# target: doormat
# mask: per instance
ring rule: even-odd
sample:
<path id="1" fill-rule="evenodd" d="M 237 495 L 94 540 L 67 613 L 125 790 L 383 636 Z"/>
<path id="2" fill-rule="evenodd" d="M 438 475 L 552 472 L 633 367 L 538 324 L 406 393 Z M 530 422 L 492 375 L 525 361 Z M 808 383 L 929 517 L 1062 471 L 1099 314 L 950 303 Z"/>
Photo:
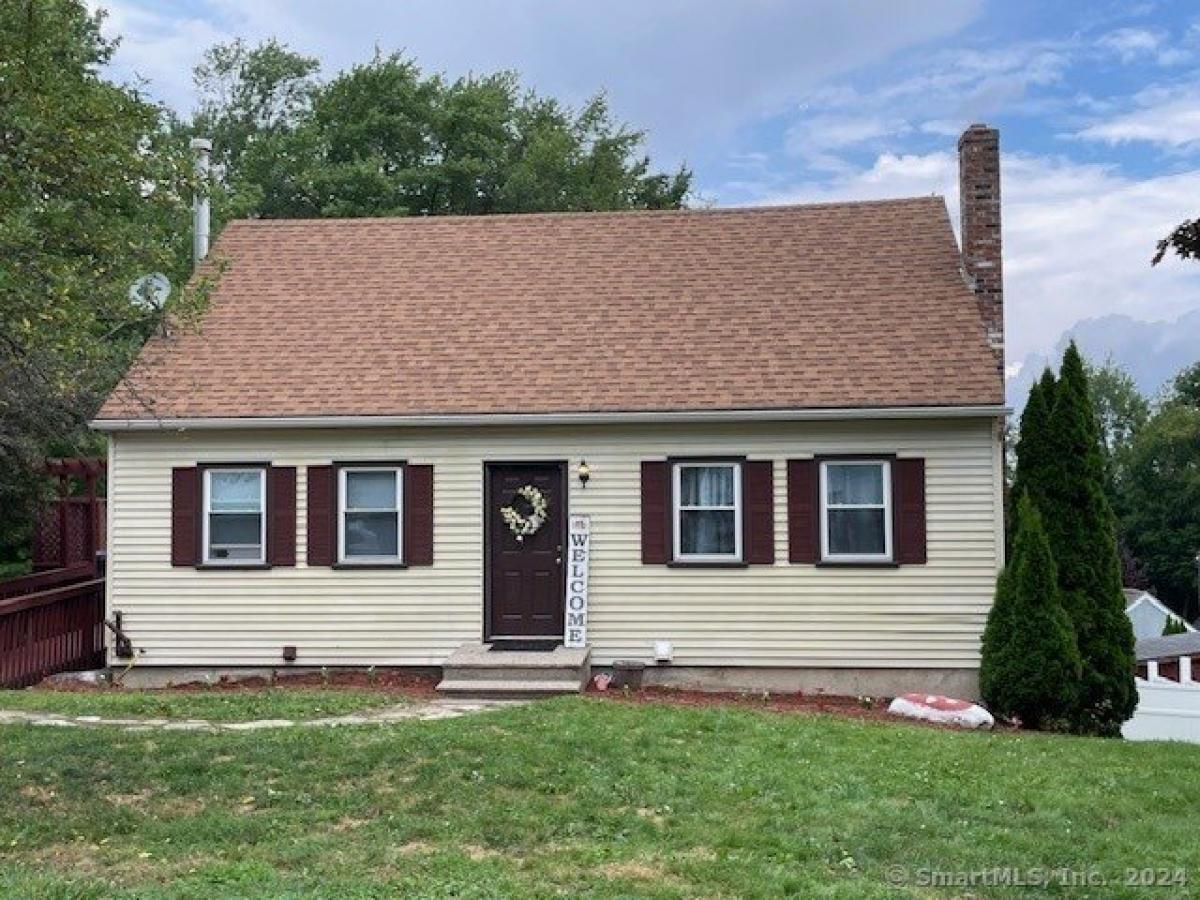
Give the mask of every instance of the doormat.
<path id="1" fill-rule="evenodd" d="M 493 642 L 490 647 L 491 652 L 529 651 L 540 652 L 551 652 L 559 645 L 559 641 L 552 639 L 537 640 L 532 638 L 527 640 L 498 640 Z"/>

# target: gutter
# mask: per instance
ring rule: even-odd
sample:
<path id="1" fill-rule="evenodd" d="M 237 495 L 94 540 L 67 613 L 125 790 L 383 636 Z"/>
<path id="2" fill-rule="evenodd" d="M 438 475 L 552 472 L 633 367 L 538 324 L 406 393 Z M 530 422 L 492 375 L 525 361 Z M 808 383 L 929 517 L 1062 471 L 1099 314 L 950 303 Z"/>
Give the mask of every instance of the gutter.
<path id="1" fill-rule="evenodd" d="M 281 428 L 286 429 L 404 427 L 471 427 L 537 425 L 599 425 L 622 424 L 803 422 L 816 421 L 902 419 L 991 418 L 1008 416 L 1012 410 L 1004 405 L 977 405 L 973 406 L 931 406 L 714 410 L 682 411 L 638 411 L 476 414 L 242 417 L 199 417 L 127 419 L 96 419 L 89 423 L 94 430 L 107 432 Z"/>

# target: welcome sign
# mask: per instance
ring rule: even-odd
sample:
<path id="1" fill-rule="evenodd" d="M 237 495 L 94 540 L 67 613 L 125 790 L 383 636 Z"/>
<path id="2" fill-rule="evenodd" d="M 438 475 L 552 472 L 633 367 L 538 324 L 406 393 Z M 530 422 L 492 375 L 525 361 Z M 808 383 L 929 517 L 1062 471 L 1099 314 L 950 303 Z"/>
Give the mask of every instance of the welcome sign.
<path id="1" fill-rule="evenodd" d="M 583 648 L 587 642 L 588 594 L 588 578 L 591 546 L 590 519 L 589 515 L 570 515 L 569 520 L 568 549 L 565 608 L 565 626 L 564 645 L 569 648 Z"/>

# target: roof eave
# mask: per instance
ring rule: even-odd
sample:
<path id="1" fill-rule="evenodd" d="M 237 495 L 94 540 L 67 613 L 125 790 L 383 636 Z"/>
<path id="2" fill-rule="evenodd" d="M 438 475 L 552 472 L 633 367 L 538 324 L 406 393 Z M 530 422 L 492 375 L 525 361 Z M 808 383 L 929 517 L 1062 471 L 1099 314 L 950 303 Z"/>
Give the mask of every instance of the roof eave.
<path id="1" fill-rule="evenodd" d="M 185 417 L 97 419 L 89 423 L 94 430 L 105 432 L 273 428 L 296 429 L 325 428 L 419 427 L 466 427 L 532 425 L 568 425 L 817 421 L 881 419 L 997 418 L 1011 414 L 1011 408 L 1002 404 L 975 405 L 820 408 L 572 412 L 471 414 L 259 416 L 235 417 Z"/>

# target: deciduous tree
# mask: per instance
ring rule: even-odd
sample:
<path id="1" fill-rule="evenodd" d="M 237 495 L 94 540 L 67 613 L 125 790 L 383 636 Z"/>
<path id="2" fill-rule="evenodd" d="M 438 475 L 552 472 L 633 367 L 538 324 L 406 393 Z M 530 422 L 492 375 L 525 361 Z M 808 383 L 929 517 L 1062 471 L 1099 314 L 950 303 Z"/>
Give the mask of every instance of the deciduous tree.
<path id="1" fill-rule="evenodd" d="M 132 89 L 110 83 L 99 72 L 114 47 L 100 35 L 101 18 L 76 0 L 10 0 L 0 5 L 0 505 L 5 523 L 28 523 L 39 465 L 45 453 L 95 448 L 84 426 L 108 388 L 113 384 L 158 318 L 153 312 L 130 302 L 130 285 L 139 275 L 161 270 L 178 283 L 187 266 L 189 167 L 186 147 L 164 130 L 165 112 Z M 10 549 L 25 538 L 20 528 L 6 536 Z"/>
<path id="2" fill-rule="evenodd" d="M 1130 455 L 1127 478 L 1123 487 L 1123 530 L 1131 548 L 1145 565 L 1157 596 L 1183 617 L 1192 622 L 1199 615 L 1197 556 L 1200 552 L 1200 409 L 1183 403 L 1167 403 L 1156 413 L 1135 440 Z"/>
<path id="3" fill-rule="evenodd" d="M 690 193 L 691 173 L 684 167 L 673 173 L 655 172 L 641 150 L 645 134 L 615 122 L 602 95 L 591 99 L 577 113 L 523 88 L 513 72 L 449 80 L 422 72 L 414 61 L 397 54 L 379 54 L 321 84 L 314 79 L 316 62 L 272 41 L 250 49 L 241 42 L 211 48 L 195 75 L 204 102 L 188 133 L 211 130 L 222 176 L 216 199 L 219 216 L 307 217 L 465 214 L 679 207 Z"/>

